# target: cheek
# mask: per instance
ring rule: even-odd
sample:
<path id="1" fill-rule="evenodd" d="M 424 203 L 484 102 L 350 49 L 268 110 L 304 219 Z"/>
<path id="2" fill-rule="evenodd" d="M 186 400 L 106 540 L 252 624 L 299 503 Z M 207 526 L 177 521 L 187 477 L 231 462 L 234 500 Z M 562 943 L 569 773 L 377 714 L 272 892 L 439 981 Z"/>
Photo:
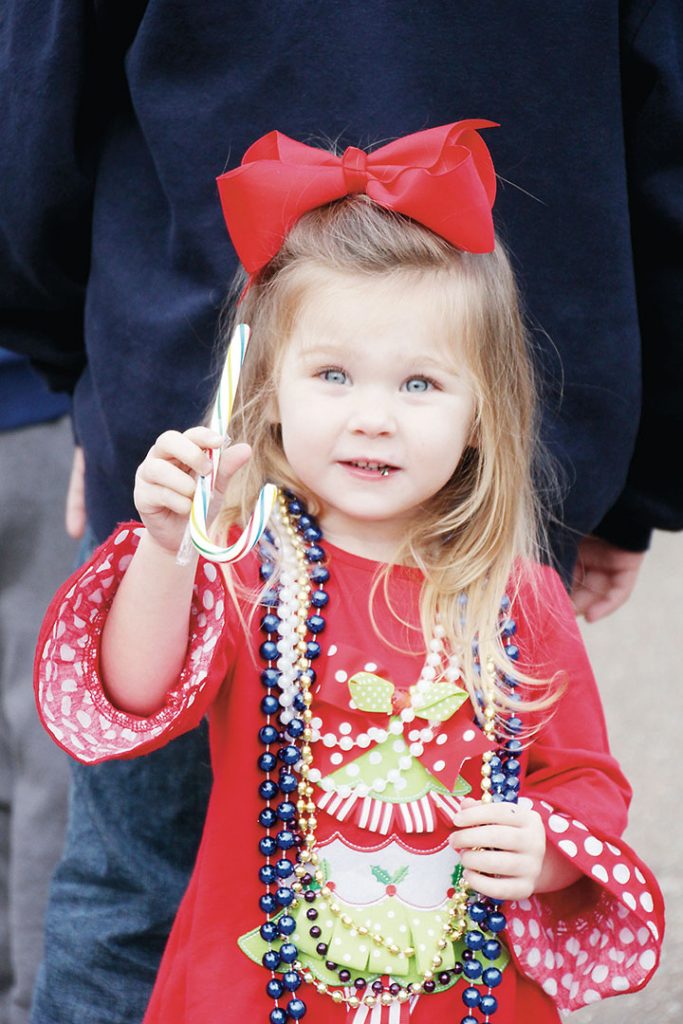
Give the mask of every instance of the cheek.
<path id="1" fill-rule="evenodd" d="M 474 411 L 470 403 L 459 402 L 453 406 L 436 410 L 429 420 L 415 424 L 415 434 L 419 438 L 419 442 L 426 450 L 435 447 L 442 452 L 445 447 L 456 446 L 463 446 L 468 443 L 474 429 Z"/>
<path id="2" fill-rule="evenodd" d="M 474 420 L 459 409 L 457 413 L 450 415 L 446 412 L 433 420 L 427 429 L 424 425 L 418 435 L 419 439 L 417 450 L 418 457 L 425 469 L 430 471 L 434 478 L 438 478 L 443 483 L 448 481 L 460 462 L 465 449 L 470 446 Z"/>

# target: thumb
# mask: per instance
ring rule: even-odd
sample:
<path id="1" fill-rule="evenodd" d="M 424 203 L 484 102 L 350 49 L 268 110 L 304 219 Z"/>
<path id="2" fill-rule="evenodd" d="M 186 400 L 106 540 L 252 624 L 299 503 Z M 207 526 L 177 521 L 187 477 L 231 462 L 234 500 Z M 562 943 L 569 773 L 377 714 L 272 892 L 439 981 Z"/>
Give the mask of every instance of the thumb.
<path id="1" fill-rule="evenodd" d="M 65 506 L 65 525 L 67 534 L 74 539 L 81 539 L 84 533 L 86 520 L 84 482 L 85 467 L 83 449 L 76 446 L 73 460 Z"/>
<path id="2" fill-rule="evenodd" d="M 232 477 L 251 457 L 252 451 L 251 447 L 245 443 L 239 443 L 221 450 L 214 492 L 222 495 Z"/>
<path id="3" fill-rule="evenodd" d="M 251 447 L 243 442 L 232 446 L 223 448 L 220 453 L 218 470 L 210 501 L 208 516 L 210 523 L 219 514 L 223 503 L 225 491 L 231 478 L 248 460 L 252 453 Z"/>

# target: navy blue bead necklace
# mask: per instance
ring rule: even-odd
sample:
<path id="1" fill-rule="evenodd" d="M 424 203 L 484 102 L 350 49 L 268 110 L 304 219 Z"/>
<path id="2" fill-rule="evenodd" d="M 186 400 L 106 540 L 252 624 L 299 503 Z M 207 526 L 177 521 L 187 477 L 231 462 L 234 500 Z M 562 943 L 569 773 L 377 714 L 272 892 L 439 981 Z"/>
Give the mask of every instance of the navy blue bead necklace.
<path id="1" fill-rule="evenodd" d="M 500 984 L 503 972 L 493 964 L 503 952 L 499 937 L 506 923 L 499 901 L 467 893 L 456 868 L 450 925 L 445 926 L 443 939 L 464 939 L 462 956 L 449 971 L 439 971 L 438 950 L 421 983 L 403 985 L 355 977 L 349 997 L 342 988 L 351 984 L 351 972 L 328 960 L 325 967 L 338 973 L 340 988 L 329 988 L 300 962 L 298 948 L 291 939 L 298 926 L 291 910 L 303 901 L 309 905 L 306 916 L 312 938 L 320 934 L 317 904 L 325 897 L 327 909 L 336 906 L 317 864 L 315 844 L 316 811 L 311 780 L 311 689 L 317 679 L 313 663 L 321 654 L 319 635 L 325 628 L 324 610 L 330 598 L 324 586 L 329 580 L 320 526 L 292 492 L 280 492 L 278 514 L 284 534 L 291 540 L 291 551 L 281 550 L 282 566 L 276 590 L 268 585 L 275 568 L 272 557 L 273 536 L 267 532 L 261 544 L 261 576 L 266 588 L 259 599 L 265 610 L 259 625 L 265 637 L 258 650 L 265 665 L 259 676 L 265 691 L 259 704 L 265 720 L 257 735 L 263 749 L 257 764 L 264 777 L 257 788 L 262 805 L 258 820 L 264 832 L 258 843 L 260 858 L 258 877 L 264 888 L 258 902 L 264 918 L 259 934 L 268 947 L 261 960 L 269 973 L 265 994 L 275 1003 L 268 1016 L 271 1024 L 300 1020 L 306 1014 L 306 1004 L 298 993 L 303 981 L 350 1008 L 406 1002 L 412 997 L 449 988 L 461 978 L 470 982 L 461 992 L 467 1012 L 459 1024 L 488 1023 L 499 1005 L 493 991 Z M 495 753 L 485 753 L 482 766 L 482 799 L 515 802 L 519 790 L 521 720 L 514 714 L 502 722 L 503 741 Z M 516 629 L 506 596 L 501 605 L 501 631 L 507 656 L 514 662 L 520 655 L 512 640 Z M 506 674 L 501 685 L 514 702 L 517 680 Z M 484 732 L 495 736 L 494 714 L 485 706 Z M 328 949 L 321 941 L 316 952 L 324 958 Z"/>

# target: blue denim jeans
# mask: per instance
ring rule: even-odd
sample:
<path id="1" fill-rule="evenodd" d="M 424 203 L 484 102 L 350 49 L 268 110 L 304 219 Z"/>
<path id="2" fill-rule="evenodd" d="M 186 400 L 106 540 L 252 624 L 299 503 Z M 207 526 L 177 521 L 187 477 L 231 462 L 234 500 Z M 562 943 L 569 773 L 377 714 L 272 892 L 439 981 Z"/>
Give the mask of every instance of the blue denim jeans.
<path id="1" fill-rule="evenodd" d="M 73 765 L 69 815 L 64 852 L 51 883 L 45 930 L 45 951 L 34 994 L 31 1024 L 139 1024 L 145 1011 L 168 934 L 195 861 L 203 826 L 211 783 L 207 723 L 153 753 L 134 760 L 110 762 L 95 766 Z"/>

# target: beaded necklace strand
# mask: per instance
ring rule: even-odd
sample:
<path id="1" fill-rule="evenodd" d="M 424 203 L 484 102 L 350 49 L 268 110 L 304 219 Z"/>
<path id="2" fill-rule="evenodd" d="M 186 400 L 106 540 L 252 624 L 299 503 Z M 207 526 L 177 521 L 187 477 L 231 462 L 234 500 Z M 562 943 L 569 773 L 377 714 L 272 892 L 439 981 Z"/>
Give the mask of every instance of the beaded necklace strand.
<path id="1" fill-rule="evenodd" d="M 359 975 L 350 986 L 351 972 L 328 960 L 325 967 L 338 973 L 339 987 L 326 984 L 301 962 L 299 951 L 292 938 L 298 924 L 291 911 L 304 902 L 311 937 L 322 935 L 316 922 L 322 907 L 354 935 L 365 937 L 395 956 L 410 958 L 416 953 L 412 946 L 402 948 L 354 920 L 338 903 L 319 863 L 316 839 L 317 824 L 314 785 L 320 774 L 313 766 L 312 744 L 319 737 L 313 726 L 313 689 L 317 676 L 312 664 L 321 654 L 319 636 L 326 624 L 322 613 L 330 598 L 324 587 L 329 579 L 320 527 L 295 494 L 280 491 L 274 511 L 284 543 L 279 546 L 280 572 L 278 590 L 267 589 L 260 598 L 266 609 L 259 626 L 266 637 L 258 649 L 265 664 L 260 680 L 267 691 L 260 705 L 266 721 L 257 734 L 264 749 L 257 762 L 264 776 L 258 791 L 264 803 L 258 819 L 265 832 L 257 844 L 264 861 L 257 873 L 266 890 L 259 898 L 259 909 L 267 917 L 258 931 L 268 947 L 261 961 L 270 973 L 265 992 L 274 1003 L 269 1015 L 270 1024 L 286 1024 L 304 1017 L 307 1005 L 297 993 L 303 981 L 347 1008 L 389 1006 L 451 986 L 459 976 L 488 988 L 485 994 L 473 983 L 462 990 L 462 1000 L 468 1011 L 460 1024 L 479 1024 L 475 1011 L 488 1023 L 498 1004 L 492 990 L 500 984 L 503 972 L 491 964 L 501 955 L 501 945 L 496 936 L 506 927 L 499 901 L 468 893 L 459 863 L 454 873 L 452 890 L 443 910 L 443 925 L 436 939 L 430 965 L 418 982 L 404 986 L 393 980 L 387 987 L 380 978 L 371 983 Z M 482 755 L 481 801 L 516 801 L 519 787 L 520 719 L 513 715 L 503 723 L 507 737 L 495 753 L 488 751 Z M 483 731 L 490 740 L 496 739 L 496 710 L 493 699 L 496 676 L 494 662 L 486 662 L 486 685 L 482 687 Z M 503 599 L 501 629 L 508 657 L 515 661 L 520 654 L 512 641 L 516 625 L 507 615 L 510 600 Z M 462 957 L 449 971 L 439 970 L 448 944 L 464 938 Z M 260 575 L 266 584 L 275 569 L 262 542 Z M 502 682 L 512 699 L 517 680 L 506 675 Z M 428 656 L 426 678 L 433 678 L 435 659 Z M 322 941 L 316 951 L 323 958 L 329 950 Z"/>

